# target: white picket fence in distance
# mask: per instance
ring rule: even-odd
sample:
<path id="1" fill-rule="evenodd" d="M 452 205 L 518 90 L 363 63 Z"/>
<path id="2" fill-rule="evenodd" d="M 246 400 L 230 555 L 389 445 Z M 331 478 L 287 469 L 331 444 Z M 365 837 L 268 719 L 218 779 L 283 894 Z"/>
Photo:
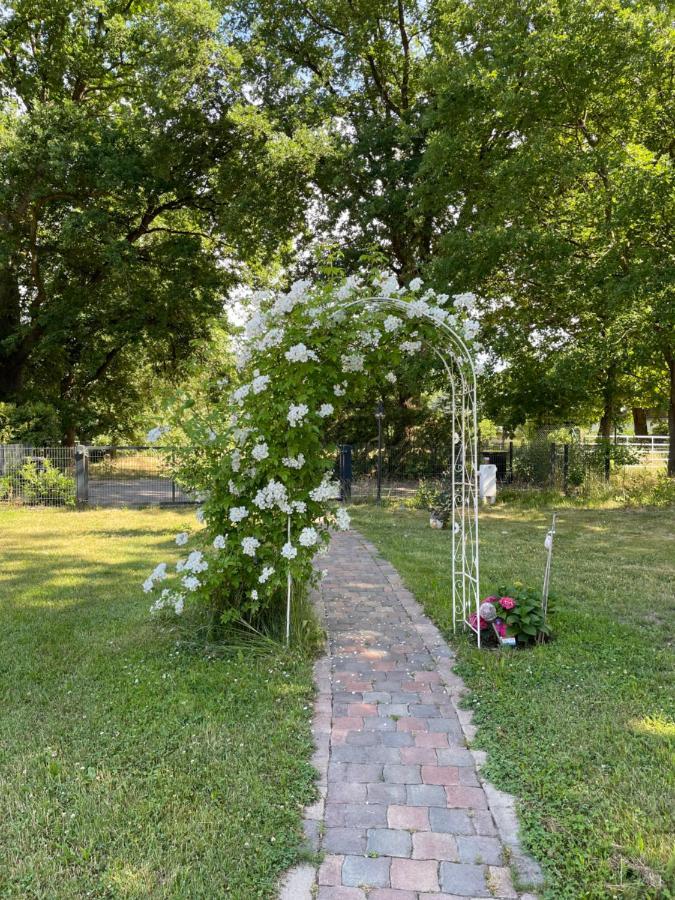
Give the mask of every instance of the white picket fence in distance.
<path id="1" fill-rule="evenodd" d="M 632 465 L 653 468 L 665 468 L 667 465 L 669 449 L 669 435 L 629 435 L 617 434 L 616 438 L 612 437 L 611 443 L 625 448 L 637 457 L 638 461 Z"/>

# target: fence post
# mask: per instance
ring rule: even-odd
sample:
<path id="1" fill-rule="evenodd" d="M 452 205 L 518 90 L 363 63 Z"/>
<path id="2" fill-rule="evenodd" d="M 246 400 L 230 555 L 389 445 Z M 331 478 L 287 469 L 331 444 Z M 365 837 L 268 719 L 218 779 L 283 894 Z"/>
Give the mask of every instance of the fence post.
<path id="1" fill-rule="evenodd" d="M 87 449 L 84 445 L 78 444 L 75 449 L 75 474 L 76 500 L 78 505 L 87 504 L 89 500 L 88 487 L 88 454 Z"/>
<path id="2" fill-rule="evenodd" d="M 513 483 L 513 441 L 514 440 L 510 439 L 509 444 L 509 483 Z"/>
<path id="3" fill-rule="evenodd" d="M 609 442 L 606 443 L 604 450 L 604 478 L 607 483 L 610 479 L 611 465 L 611 452 Z"/>
<path id="4" fill-rule="evenodd" d="M 550 445 L 550 478 L 551 486 L 555 488 L 556 478 L 556 445 L 554 441 Z"/>
<path id="5" fill-rule="evenodd" d="M 341 444 L 339 447 L 339 458 L 338 467 L 341 492 L 341 499 L 346 502 L 351 502 L 353 472 L 352 457 L 352 446 L 347 444 Z"/>
<path id="6" fill-rule="evenodd" d="M 564 493 L 567 494 L 568 492 L 569 468 L 569 444 L 565 443 L 563 449 L 563 485 Z"/>

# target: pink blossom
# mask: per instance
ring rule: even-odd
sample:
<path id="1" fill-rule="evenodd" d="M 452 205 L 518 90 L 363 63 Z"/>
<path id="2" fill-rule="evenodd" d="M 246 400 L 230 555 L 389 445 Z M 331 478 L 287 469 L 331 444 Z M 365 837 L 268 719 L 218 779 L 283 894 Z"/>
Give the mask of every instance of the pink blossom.
<path id="1" fill-rule="evenodd" d="M 502 607 L 507 610 L 513 609 L 516 605 L 516 601 L 510 597 L 499 597 L 499 602 Z"/>
<path id="2" fill-rule="evenodd" d="M 500 620 L 496 620 L 494 624 L 495 628 L 498 633 L 500 637 L 504 638 L 506 635 L 506 623 Z"/>
<path id="3" fill-rule="evenodd" d="M 482 602 L 487 602 L 492 603 L 494 604 L 498 602 L 500 598 L 494 595 L 493 595 L 486 597 L 484 601 Z"/>

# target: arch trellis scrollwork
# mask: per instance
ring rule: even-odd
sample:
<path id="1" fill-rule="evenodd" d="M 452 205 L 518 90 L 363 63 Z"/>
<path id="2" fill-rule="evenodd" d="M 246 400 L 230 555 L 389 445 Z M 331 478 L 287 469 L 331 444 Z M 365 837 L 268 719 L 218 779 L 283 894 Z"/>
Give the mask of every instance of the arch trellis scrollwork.
<path id="1" fill-rule="evenodd" d="M 452 610 L 453 632 L 460 625 L 469 627 L 476 633 L 478 646 L 481 642 L 479 608 L 480 604 L 478 514 L 479 498 L 478 432 L 476 375 L 472 356 L 463 338 L 446 322 L 426 313 L 420 314 L 433 324 L 440 340 L 430 348 L 440 360 L 448 380 L 450 403 L 449 408 L 453 438 L 453 456 L 450 467 L 449 487 L 452 498 L 452 512 L 450 524 L 451 556 Z M 407 312 L 410 304 L 396 297 L 371 296 L 334 302 L 331 309 L 386 308 Z M 470 622 L 471 613 L 475 613 L 475 627 Z M 291 588 L 289 579 L 289 605 Z"/>

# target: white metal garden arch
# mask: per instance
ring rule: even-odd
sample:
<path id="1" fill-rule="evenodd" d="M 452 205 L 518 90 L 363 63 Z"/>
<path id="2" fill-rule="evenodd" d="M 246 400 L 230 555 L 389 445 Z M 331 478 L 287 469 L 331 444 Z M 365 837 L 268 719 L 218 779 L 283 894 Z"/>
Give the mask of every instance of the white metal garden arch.
<path id="1" fill-rule="evenodd" d="M 445 322 L 427 313 L 421 313 L 439 332 L 444 344 L 431 348 L 443 365 L 450 388 L 450 410 L 453 433 L 453 457 L 450 468 L 450 488 L 452 499 L 451 536 L 452 608 L 453 632 L 460 623 L 476 633 L 478 648 L 481 644 L 480 625 L 480 601 L 478 513 L 479 499 L 478 433 L 476 373 L 472 356 L 463 338 Z M 335 311 L 357 307 L 389 307 L 407 313 L 410 307 L 408 302 L 395 298 L 383 296 L 372 296 L 336 302 L 330 306 Z M 292 581 L 289 567 L 287 606 L 287 639 L 290 633 L 290 617 Z M 470 621 L 471 613 L 475 613 L 475 627 Z"/>

